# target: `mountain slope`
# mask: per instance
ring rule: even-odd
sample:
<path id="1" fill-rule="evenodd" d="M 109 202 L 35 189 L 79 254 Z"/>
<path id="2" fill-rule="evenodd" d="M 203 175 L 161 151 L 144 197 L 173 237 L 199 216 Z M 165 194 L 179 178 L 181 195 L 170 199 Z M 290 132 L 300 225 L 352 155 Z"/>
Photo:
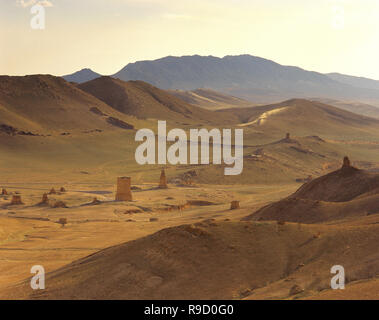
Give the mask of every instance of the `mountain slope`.
<path id="1" fill-rule="evenodd" d="M 351 76 L 338 73 L 330 73 L 325 75 L 332 79 L 341 83 L 347 84 L 355 87 L 360 88 L 379 90 L 379 81 L 377 80 L 367 79 L 369 78 Z"/>
<path id="2" fill-rule="evenodd" d="M 63 78 L 47 75 L 31 75 L 33 76 L 18 77 L 0 76 L 0 124 L 13 127 L 20 130 L 29 131 L 40 133 L 49 133 L 58 131 L 67 130 L 110 129 L 115 127 L 109 122 L 112 118 L 126 121 L 127 122 L 134 122 L 136 121 L 122 114 L 90 95 L 82 91 L 75 86 L 67 82 Z"/>
<path id="3" fill-rule="evenodd" d="M 334 106 L 340 109 L 351 112 L 368 117 L 379 119 L 379 107 L 359 102 L 349 101 L 342 101 L 331 99 L 312 99 L 312 101 L 316 101 L 333 106 Z"/>
<path id="4" fill-rule="evenodd" d="M 193 91 L 175 90 L 168 90 L 169 93 L 176 96 L 182 100 L 190 104 L 194 105 L 211 110 L 215 110 L 222 109 L 240 107 L 245 107 L 252 106 L 254 103 L 236 97 L 224 94 L 223 93 L 208 89 L 198 89 Z"/>
<path id="5" fill-rule="evenodd" d="M 90 69 L 86 68 L 72 74 L 63 76 L 64 79 L 69 82 L 81 83 L 85 82 L 101 77 L 101 75 L 95 72 Z"/>
<path id="6" fill-rule="evenodd" d="M 370 136 L 374 139 L 378 138 L 379 130 L 379 120 L 359 115 L 339 109 L 335 107 L 318 102 L 301 99 L 292 99 L 281 103 L 263 106 L 259 106 L 247 108 L 238 108 L 219 110 L 218 113 L 223 113 L 232 115 L 238 117 L 241 127 L 249 128 L 267 132 L 289 132 L 300 136 L 317 135 L 324 137 L 339 138 L 344 137 L 349 139 L 354 138 L 358 139 L 363 136 Z"/>
<path id="7" fill-rule="evenodd" d="M 192 122 L 203 122 L 208 123 L 216 121 L 228 121 L 228 116 L 210 111 L 191 105 L 172 95 L 147 83 L 140 81 L 132 81 L 126 82 L 108 77 L 102 77 L 79 85 L 79 88 L 91 94 L 124 114 L 131 115 L 141 119 L 146 119 L 150 118 L 164 120 Z"/>
<path id="8" fill-rule="evenodd" d="M 320 73 L 307 71 L 297 67 L 284 66 L 269 60 L 248 55 L 230 56 L 220 58 L 209 56 L 205 57 L 196 55 L 192 56 L 175 57 L 171 56 L 152 61 L 141 61 L 129 64 L 112 76 L 124 80 L 140 80 L 148 82 L 162 89 L 170 89 L 193 90 L 200 88 L 207 88 L 219 91 L 252 101 L 267 103 L 296 97 L 303 98 L 318 97 L 360 99 L 379 99 L 379 90 L 355 87 L 332 79 L 326 75 Z"/>

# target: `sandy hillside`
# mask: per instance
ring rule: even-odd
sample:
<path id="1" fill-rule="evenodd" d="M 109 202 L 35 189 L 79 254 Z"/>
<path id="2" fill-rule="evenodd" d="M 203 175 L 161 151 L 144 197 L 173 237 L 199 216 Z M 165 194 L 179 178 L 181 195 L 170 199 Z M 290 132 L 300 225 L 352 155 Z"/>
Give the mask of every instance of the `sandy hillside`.
<path id="1" fill-rule="evenodd" d="M 309 226 L 291 224 L 279 226 L 275 223 L 253 222 L 228 222 L 217 220 L 208 220 L 201 222 L 163 230 L 150 236 L 106 249 L 47 275 L 48 289 L 40 293 L 33 293 L 28 287 L 28 283 L 12 290 L 15 295 L 20 294 L 24 297 L 43 299 L 214 299 L 235 299 L 258 296 L 265 286 L 272 287 L 265 297 L 278 298 L 306 298 L 328 289 L 331 276 L 330 269 L 334 264 L 342 264 L 347 271 L 348 282 L 377 277 L 379 268 L 376 246 L 378 240 L 378 227 L 374 220 L 358 228 L 346 225 L 332 226 L 313 225 Z M 301 289 L 295 292 L 293 286 L 297 286 Z M 375 291 L 370 298 L 375 298 Z"/>
<path id="2" fill-rule="evenodd" d="M 77 85 L 80 89 L 91 94 L 100 100 L 106 103 L 122 113 L 144 119 L 150 118 L 168 120 L 184 123 L 215 123 L 230 122 L 230 117 L 209 111 L 190 104 L 163 90 L 161 90 L 145 82 L 139 81 L 129 81 L 127 82 L 109 77 L 102 77 L 91 81 Z"/>
<path id="3" fill-rule="evenodd" d="M 8 190 L 0 198 L 0 298 L 93 298 L 136 299 L 141 298 L 272 299 L 332 297 L 338 293 L 328 293 L 331 265 L 342 264 L 346 267 L 348 284 L 345 298 L 351 297 L 365 286 L 375 288 L 378 271 L 378 258 L 377 254 L 379 143 L 378 121 L 320 103 L 303 100 L 291 100 L 276 105 L 236 108 L 215 112 L 191 105 L 168 93 L 141 81 L 126 82 L 104 77 L 77 86 L 56 77 L 40 75 L 24 77 L 0 77 L 0 189 Z M 138 128 L 150 128 L 156 132 L 157 121 L 163 117 L 168 119 L 168 128 L 183 128 L 187 133 L 192 128 L 244 128 L 244 171 L 240 176 L 224 176 L 225 165 L 163 165 L 140 166 L 135 162 L 135 133 Z M 48 273 L 47 288 L 42 294 L 30 292 L 30 267 L 41 263 Z M 115 201 L 116 179 L 125 176 L 131 177 L 133 201 Z M 158 186 L 161 169 L 165 169 L 169 188 L 161 190 Z M 207 98 L 222 105 L 222 97 L 201 91 Z M 352 164 L 341 171 L 341 161 L 348 154 Z M 231 211 L 231 201 L 239 201 L 240 208 Z M 21 198 L 22 204 L 11 204 L 13 196 Z M 369 296 L 375 298 L 374 289 L 369 289 Z"/>
<path id="4" fill-rule="evenodd" d="M 212 110 L 217 110 L 230 108 L 247 107 L 254 105 L 252 102 L 232 96 L 224 94 L 223 93 L 208 89 L 198 89 L 193 91 L 175 90 L 168 90 L 169 93 L 173 95 L 190 104 L 198 106 L 204 108 Z"/>
<path id="5" fill-rule="evenodd" d="M 306 223 L 313 223 L 329 221 L 351 217 L 361 217 L 373 215 L 379 213 L 378 203 L 379 199 L 379 174 L 361 170 L 351 166 L 349 160 L 345 160 L 349 163 L 344 164 L 342 168 L 338 170 L 308 182 L 303 185 L 296 192 L 285 199 L 262 208 L 245 219 L 262 220 L 276 220 Z"/>

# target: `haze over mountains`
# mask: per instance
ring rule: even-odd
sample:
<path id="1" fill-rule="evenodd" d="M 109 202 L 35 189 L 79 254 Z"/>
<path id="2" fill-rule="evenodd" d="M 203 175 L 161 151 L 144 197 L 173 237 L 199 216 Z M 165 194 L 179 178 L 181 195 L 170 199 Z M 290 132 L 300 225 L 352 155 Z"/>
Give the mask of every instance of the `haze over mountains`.
<path id="1" fill-rule="evenodd" d="M 377 80 L 367 79 L 369 78 L 351 76 L 338 73 L 330 73 L 326 75 L 334 80 L 350 85 L 361 88 L 379 90 L 379 81 Z"/>
<path id="2" fill-rule="evenodd" d="M 69 75 L 63 77 L 66 81 L 71 82 L 81 83 L 85 82 L 101 77 L 101 75 L 91 70 L 91 69 L 86 68 Z"/>
<path id="3" fill-rule="evenodd" d="M 379 99 L 379 88 L 378 81 L 368 79 L 337 74 L 325 74 L 314 72 L 291 66 L 284 66 L 269 60 L 249 55 L 229 56 L 222 58 L 195 55 L 191 56 L 175 57 L 171 56 L 151 61 L 140 61 L 129 64 L 112 76 L 125 81 L 132 80 L 142 80 L 162 89 L 194 90 L 204 88 L 216 90 L 258 103 L 268 103 L 293 98 L 325 98 L 361 101 L 368 103 L 377 103 Z M 90 74 L 90 79 L 84 76 L 89 71 L 84 71 L 75 74 L 74 78 L 78 79 L 78 81 L 91 80 L 94 74 Z M 63 77 L 72 81 L 73 75 Z"/>

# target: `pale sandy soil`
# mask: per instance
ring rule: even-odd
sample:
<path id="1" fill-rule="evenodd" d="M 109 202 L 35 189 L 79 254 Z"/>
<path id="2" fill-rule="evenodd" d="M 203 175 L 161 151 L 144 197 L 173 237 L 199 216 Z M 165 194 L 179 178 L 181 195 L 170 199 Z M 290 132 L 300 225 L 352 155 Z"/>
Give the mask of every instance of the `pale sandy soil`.
<path id="1" fill-rule="evenodd" d="M 193 187 L 177 187 L 172 185 L 166 190 L 158 190 L 154 184 L 138 185 L 142 190 L 133 192 L 133 202 L 113 202 L 115 185 L 63 185 L 68 192 L 49 196 L 50 201 L 63 200 L 69 208 L 53 208 L 35 206 L 41 199 L 43 193 L 48 192 L 51 188 L 60 189 L 60 185 L 28 185 L 6 185 L 8 192 L 21 192 L 24 206 L 7 206 L 12 196 L 0 199 L 0 290 L 19 282 L 31 276 L 30 269 L 33 265 L 43 265 L 47 273 L 71 262 L 110 246 L 129 241 L 151 234 L 164 228 L 197 222 L 206 219 L 214 218 L 218 220 L 238 220 L 268 202 L 278 200 L 294 191 L 299 186 L 296 184 L 271 187 L 267 186 L 220 186 L 200 185 Z M 209 206 L 187 208 L 181 211 L 175 209 L 171 211 L 164 210 L 170 205 L 184 205 L 188 200 L 205 200 L 216 204 Z M 241 200 L 241 209 L 230 211 L 231 200 Z M 91 202 L 94 197 L 103 202 L 98 205 L 83 205 Z M 68 224 L 63 227 L 56 222 L 61 218 L 67 218 Z M 139 209 L 140 213 L 125 213 L 125 211 Z M 159 220 L 150 222 L 150 218 L 156 218 Z"/>

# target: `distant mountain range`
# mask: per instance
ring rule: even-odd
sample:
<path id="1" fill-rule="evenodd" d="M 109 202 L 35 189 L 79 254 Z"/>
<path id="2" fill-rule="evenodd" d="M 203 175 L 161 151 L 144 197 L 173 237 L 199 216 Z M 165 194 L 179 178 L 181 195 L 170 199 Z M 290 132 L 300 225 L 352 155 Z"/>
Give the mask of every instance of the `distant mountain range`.
<path id="1" fill-rule="evenodd" d="M 379 104 L 379 81 L 363 78 L 344 75 L 336 73 L 326 74 L 308 71 L 297 67 L 281 65 L 273 61 L 249 55 L 229 56 L 222 58 L 194 55 L 196 56 L 168 57 L 151 61 L 141 61 L 129 64 L 112 76 L 125 81 L 134 80 L 139 80 L 147 82 L 161 89 L 180 90 L 194 90 L 203 88 L 215 90 L 257 103 L 268 103 L 293 98 L 322 98 L 360 101 L 366 103 Z M 66 80 L 80 83 L 92 80 L 100 75 L 88 69 L 84 69 L 71 75 L 63 76 Z"/>
<path id="2" fill-rule="evenodd" d="M 69 75 L 63 77 L 66 81 L 71 82 L 82 83 L 93 80 L 102 76 L 102 75 L 99 74 L 91 70 L 91 69 L 86 68 L 79 71 Z"/>
<path id="3" fill-rule="evenodd" d="M 350 85 L 355 87 L 368 89 L 379 90 L 379 81 L 377 80 L 367 79 L 369 78 L 351 76 L 338 73 L 331 73 L 327 74 L 327 76 L 336 81 Z"/>

